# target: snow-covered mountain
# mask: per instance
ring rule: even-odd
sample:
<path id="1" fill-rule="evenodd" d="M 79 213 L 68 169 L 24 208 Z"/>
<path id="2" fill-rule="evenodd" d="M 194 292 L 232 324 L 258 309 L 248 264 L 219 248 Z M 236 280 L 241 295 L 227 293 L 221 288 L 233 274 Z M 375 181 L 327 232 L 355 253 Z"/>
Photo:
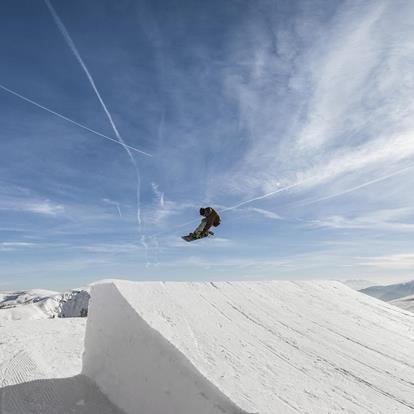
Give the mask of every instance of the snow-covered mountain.
<path id="1" fill-rule="evenodd" d="M 388 302 L 396 299 L 405 297 L 414 294 L 414 280 L 409 282 L 389 285 L 381 286 L 373 286 L 359 290 L 363 293 Z"/>
<path id="2" fill-rule="evenodd" d="M 88 309 L 90 296 L 90 288 L 86 288 L 82 289 L 76 289 L 62 294 L 62 298 L 60 302 L 59 311 L 58 317 L 68 318 L 69 317 L 86 317 L 88 313 Z"/>
<path id="3" fill-rule="evenodd" d="M 380 285 L 370 281 L 364 280 L 359 280 L 354 280 L 340 281 L 345 285 L 353 289 L 390 303 L 393 305 L 412 312 L 414 313 L 414 294 L 414 281 L 404 283 L 388 285 Z"/>
<path id="4" fill-rule="evenodd" d="M 405 297 L 396 299 L 389 302 L 390 303 L 401 308 L 414 313 L 414 295 L 410 295 Z"/>
<path id="5" fill-rule="evenodd" d="M 81 288 L 61 293 L 47 290 L 35 289 L 23 291 L 5 292 L 0 292 L 0 320 L 26 320 L 45 319 L 59 317 L 78 317 L 87 316 L 88 306 L 90 296 L 89 292 L 91 288 Z"/>

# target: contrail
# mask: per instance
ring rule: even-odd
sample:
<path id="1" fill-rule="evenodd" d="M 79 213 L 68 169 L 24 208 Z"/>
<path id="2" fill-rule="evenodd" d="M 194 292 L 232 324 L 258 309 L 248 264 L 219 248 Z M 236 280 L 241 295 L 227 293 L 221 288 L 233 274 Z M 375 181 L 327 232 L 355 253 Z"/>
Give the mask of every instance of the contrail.
<path id="1" fill-rule="evenodd" d="M 308 181 L 309 181 L 313 178 L 309 178 L 300 182 L 295 183 L 268 193 L 248 200 L 246 200 L 235 205 L 221 210 L 221 212 L 223 212 L 236 209 L 244 205 L 249 204 L 255 201 L 261 200 L 272 196 L 280 192 L 286 191 L 290 189 L 301 185 Z"/>
<path id="2" fill-rule="evenodd" d="M 345 194 L 352 192 L 359 189 L 381 181 L 385 180 L 394 176 L 399 175 L 413 168 L 414 164 L 410 166 L 392 173 L 364 183 L 357 186 L 338 193 L 315 200 L 308 202 L 297 204 L 295 206 L 303 206 L 312 204 L 329 199 Z M 305 183 L 314 179 L 314 177 L 310 177 L 304 180 L 290 185 L 279 189 L 261 196 L 256 197 L 239 203 L 233 206 L 226 208 L 220 211 L 222 212 L 233 210 L 243 205 L 267 198 L 276 194 L 304 184 Z"/>
<path id="3" fill-rule="evenodd" d="M 69 33 L 55 10 L 49 0 L 44 0 L 57 26 L 64 38 L 67 44 L 78 61 L 85 73 L 97 97 L 100 102 L 116 136 L 121 143 L 125 146 L 125 143 L 120 135 L 111 115 L 96 86 L 93 78 L 79 53 Z M 128 148 L 125 147 L 131 159 L 133 158 Z"/>
<path id="4" fill-rule="evenodd" d="M 292 207 L 306 206 L 323 201 L 352 192 L 357 190 L 398 175 L 402 174 L 407 171 L 414 168 L 414 164 L 403 169 L 399 170 L 395 172 L 369 181 L 359 185 L 335 194 L 321 198 L 308 202 L 297 204 L 291 204 Z M 235 205 L 218 211 L 220 213 L 236 209 L 241 206 L 259 200 L 269 197 L 280 192 L 285 191 L 290 189 L 301 185 L 311 180 L 315 177 L 311 177 L 302 181 L 279 189 L 274 191 L 239 203 Z M 193 220 L 171 227 L 171 230 L 176 229 L 187 226 L 194 223 L 198 222 L 200 220 Z M 157 235 L 161 234 L 161 232 L 154 234 Z"/>
<path id="5" fill-rule="evenodd" d="M 369 181 L 359 185 L 337 193 L 311 201 L 297 204 L 294 206 L 305 206 L 313 204 L 330 199 L 349 193 L 368 186 L 385 180 L 398 175 L 402 174 L 407 171 L 413 168 L 414 164 L 403 169 L 399 170 L 395 172 Z"/>
<path id="6" fill-rule="evenodd" d="M 86 75 L 92 88 L 94 91 L 105 113 L 118 140 L 122 145 L 127 153 L 135 169 L 137 178 L 137 219 L 139 227 L 139 232 L 141 232 L 141 221 L 140 198 L 140 192 L 141 182 L 139 170 L 137 163 L 130 150 L 122 138 L 103 99 L 97 88 L 94 80 L 78 51 L 78 50 L 69 33 L 49 0 L 44 0 L 59 30 L 63 36 L 68 46 L 76 58 Z"/>
<path id="7" fill-rule="evenodd" d="M 227 211 L 234 210 L 244 205 L 263 199 L 270 197 L 275 194 L 285 191 L 303 184 L 306 182 L 311 180 L 313 178 L 309 178 L 291 185 L 278 189 L 266 194 L 247 200 L 241 202 L 233 206 L 227 207 L 223 209 L 217 210 L 219 214 Z M 178 229 L 200 221 L 198 220 L 192 220 L 172 227 L 169 229 Z M 163 232 L 158 232 L 153 235 L 156 236 Z"/>
<path id="8" fill-rule="evenodd" d="M 9 93 L 50 113 L 73 124 L 105 139 L 112 141 L 112 142 L 122 146 L 122 143 L 115 139 L 101 133 L 88 127 L 69 118 L 46 107 L 42 105 L 37 102 L 30 99 L 7 87 L 1 84 L 0 83 L 0 88 Z M 136 148 L 132 146 L 126 145 L 130 149 L 140 153 L 147 156 L 152 157 L 152 155 Z"/>

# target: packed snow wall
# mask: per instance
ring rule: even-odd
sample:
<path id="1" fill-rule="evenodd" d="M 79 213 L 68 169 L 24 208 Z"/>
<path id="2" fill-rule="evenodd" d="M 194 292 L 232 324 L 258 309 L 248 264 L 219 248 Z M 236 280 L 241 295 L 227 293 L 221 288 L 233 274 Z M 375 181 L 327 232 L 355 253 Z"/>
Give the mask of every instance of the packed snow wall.
<path id="1" fill-rule="evenodd" d="M 93 299 L 88 318 L 83 369 L 83 374 L 93 379 L 111 401 L 128 414 L 144 413 L 149 414 L 166 414 L 170 413 L 193 414 L 240 414 L 244 413 L 203 376 L 180 351 L 145 320 L 120 292 L 113 283 L 107 284 L 95 285 L 92 290 Z M 132 288 L 139 288 L 139 284 L 133 284 Z M 169 316 L 160 314 L 161 318 Z"/>
<path id="2" fill-rule="evenodd" d="M 93 286 L 86 334 L 83 373 L 92 379 L 112 402 L 128 414 L 204 414 L 247 413 L 273 414 L 310 413 L 318 414 L 339 413 L 371 414 L 412 413 L 414 409 L 413 379 L 414 315 L 388 304 L 355 291 L 337 282 L 264 282 L 178 283 L 114 281 Z"/>

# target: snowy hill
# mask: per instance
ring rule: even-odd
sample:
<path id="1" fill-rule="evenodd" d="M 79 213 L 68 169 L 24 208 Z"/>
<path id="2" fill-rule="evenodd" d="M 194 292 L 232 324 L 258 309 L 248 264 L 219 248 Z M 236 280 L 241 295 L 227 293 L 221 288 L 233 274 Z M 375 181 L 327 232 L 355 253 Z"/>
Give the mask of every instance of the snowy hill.
<path id="1" fill-rule="evenodd" d="M 361 292 L 374 297 L 385 301 L 389 301 L 400 298 L 408 296 L 414 294 L 414 280 L 409 282 L 397 284 L 388 285 L 384 286 L 373 286 L 360 290 Z"/>
<path id="2" fill-rule="evenodd" d="M 355 290 L 360 290 L 377 285 L 377 284 L 371 281 L 365 280 L 354 279 L 352 280 L 340 281 L 343 283 L 347 286 Z"/>
<path id="3" fill-rule="evenodd" d="M 75 317 L 86 316 L 88 307 L 90 288 L 81 288 L 62 293 L 52 291 L 36 289 L 24 291 L 8 292 L 0 292 L 0 321 L 5 320 L 28 320 L 45 319 L 59 317 Z"/>
<path id="4" fill-rule="evenodd" d="M 363 414 L 413 413 L 414 407 L 413 379 L 414 367 L 412 363 L 414 315 L 348 288 L 337 282 L 171 283 L 138 283 L 120 282 L 94 285 L 92 291 L 93 300 L 88 319 L 82 373 L 92 379 L 112 402 L 128 414 L 143 412 L 147 414 L 174 413 L 186 414 L 245 413 L 275 414 L 306 413 L 322 414 L 341 412 Z"/>
<path id="5" fill-rule="evenodd" d="M 389 302 L 390 303 L 401 308 L 414 313 L 414 295 L 410 295 L 405 297 L 396 299 Z"/>

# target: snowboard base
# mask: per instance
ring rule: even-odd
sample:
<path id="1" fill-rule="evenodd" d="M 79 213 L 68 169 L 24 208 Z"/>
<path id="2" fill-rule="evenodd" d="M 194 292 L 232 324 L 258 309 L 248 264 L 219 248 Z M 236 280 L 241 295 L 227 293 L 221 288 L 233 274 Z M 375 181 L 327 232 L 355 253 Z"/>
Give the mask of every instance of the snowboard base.
<path id="1" fill-rule="evenodd" d="M 199 236 L 200 237 L 195 237 L 190 234 L 191 235 L 182 236 L 182 239 L 188 242 L 195 241 L 193 240 L 198 240 L 207 237 L 214 236 L 214 233 L 210 231 L 209 231 L 207 235 Z"/>

